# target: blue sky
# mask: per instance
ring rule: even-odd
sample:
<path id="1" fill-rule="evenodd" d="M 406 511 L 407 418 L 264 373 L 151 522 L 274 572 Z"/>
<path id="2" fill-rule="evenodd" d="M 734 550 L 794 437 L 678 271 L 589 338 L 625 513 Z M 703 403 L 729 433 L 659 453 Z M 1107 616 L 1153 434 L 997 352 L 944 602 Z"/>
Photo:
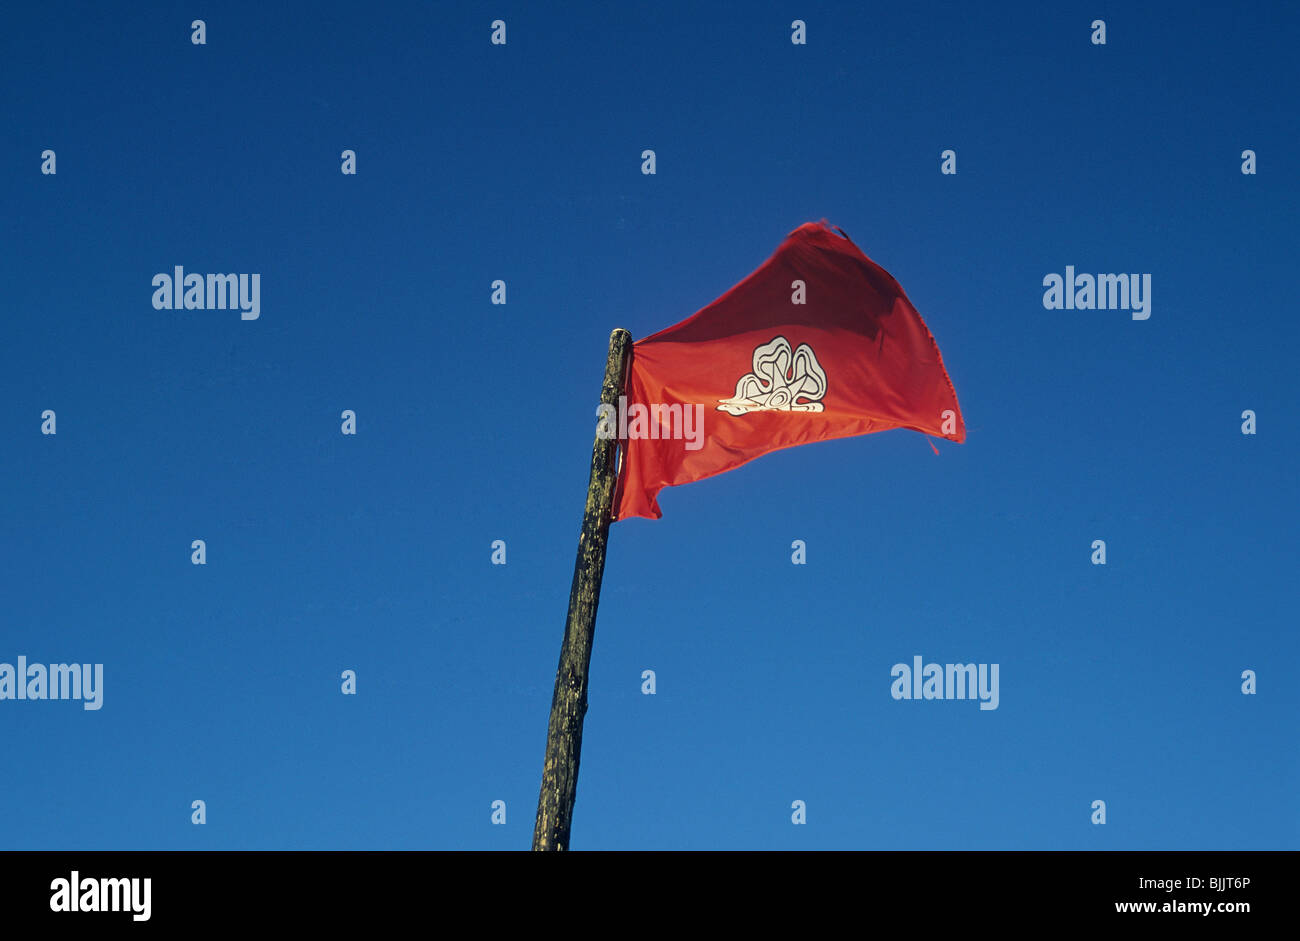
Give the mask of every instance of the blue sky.
<path id="1" fill-rule="evenodd" d="M 639 339 L 688 316 L 752 272 L 798 224 L 826 217 L 901 282 L 939 343 L 969 430 L 961 446 L 898 431 L 795 448 L 659 496 L 664 519 L 614 525 L 595 642 L 573 845 L 589 849 L 1296 849 L 1300 833 L 1294 592 L 1297 526 L 1295 408 L 1296 10 L 1144 4 L 816 4 L 501 5 L 19 5 L 0 29 L 0 218 L 7 335 L 0 351 L 2 661 L 104 663 L 104 705 L 0 700 L 3 849 L 525 849 L 529 844 L 609 330 L 622 325 Z M 152 276 L 180 265 L 188 272 L 260 272 L 262 314 L 152 308 Z M 1000 664 L 1000 706 L 890 698 L 892 664 L 926 661 Z M 1043 276 L 1076 270 L 1152 274 L 1152 314 L 1043 309 Z M 807 21 L 807 46 L 790 44 L 792 19 Z M 507 45 L 489 44 L 493 19 L 507 21 Z M 206 540 L 207 565 L 190 564 L 191 540 Z M 1107 541 L 1107 565 L 1090 564 L 1092 540 Z M 357 671 L 357 695 L 340 694 L 342 670 Z M 507 565 L 489 564 L 494 539 L 507 541 Z M 1105 47 L 1088 39 L 1096 17 L 1108 21 Z M 945 148 L 957 151 L 957 175 L 939 174 Z M 358 434 L 341 435 L 341 410 L 355 410 Z M 1257 412 L 1258 434 L 1240 434 L 1242 410 Z M 658 694 L 641 695 L 642 670 L 656 670 Z M 194 18 L 206 20 L 207 45 L 189 42 Z M 807 542 L 807 565 L 791 565 L 792 540 Z M 1245 148 L 1257 151 L 1258 174 L 1239 172 Z M 507 281 L 507 304 L 489 303 L 494 279 Z M 791 824 L 791 801 L 806 801 L 807 825 Z M 190 823 L 192 800 L 207 802 L 207 824 Z M 43 410 L 57 412 L 57 435 L 41 435 Z M 358 174 L 340 174 L 340 151 L 351 148 Z M 44 149 L 56 151 L 57 175 L 39 172 Z M 1258 673 L 1258 695 L 1241 694 L 1245 669 Z M 507 824 L 490 823 L 492 801 L 506 801 Z M 640 173 L 645 148 L 656 150 L 657 174 Z"/>

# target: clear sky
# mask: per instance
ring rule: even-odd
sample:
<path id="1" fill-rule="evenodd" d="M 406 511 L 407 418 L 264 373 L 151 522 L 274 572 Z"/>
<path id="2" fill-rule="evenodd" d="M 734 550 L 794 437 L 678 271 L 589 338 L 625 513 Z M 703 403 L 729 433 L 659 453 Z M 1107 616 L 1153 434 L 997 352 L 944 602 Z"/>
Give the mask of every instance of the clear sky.
<path id="1" fill-rule="evenodd" d="M 15 4 L 0 22 L 0 222 L 5 341 L 0 347 L 1 662 L 104 664 L 102 709 L 67 701 L 0 701 L 2 849 L 523 849 L 529 845 L 608 337 L 615 326 L 641 338 L 690 315 L 750 273 L 801 223 L 826 217 L 899 280 L 938 341 L 969 428 L 962 446 L 901 430 L 785 450 L 708 480 L 660 493 L 664 519 L 617 522 L 610 535 L 572 840 L 574 848 L 1151 849 L 1297 848 L 1297 755 L 1295 286 L 1297 23 L 1294 5 L 822 3 L 742 4 Z M 913 660 L 999 664 L 999 706 L 891 698 L 891 666 Z M 228 310 L 155 310 L 152 277 L 175 269 L 260 274 L 260 318 Z M 1150 273 L 1151 313 L 1043 308 L 1044 276 L 1076 271 Z M 957 174 L 940 174 L 942 150 L 955 150 Z M 355 410 L 357 435 L 341 434 L 342 410 Z M 807 44 L 791 44 L 793 19 L 807 22 Z M 340 173 L 342 150 L 356 151 L 356 175 Z M 1242 695 L 1242 671 L 1256 671 L 1258 694 Z M 206 20 L 206 45 L 191 44 L 194 18 Z M 206 801 L 207 823 L 191 824 L 192 800 Z M 490 43 L 495 18 L 507 22 L 505 46 Z"/>

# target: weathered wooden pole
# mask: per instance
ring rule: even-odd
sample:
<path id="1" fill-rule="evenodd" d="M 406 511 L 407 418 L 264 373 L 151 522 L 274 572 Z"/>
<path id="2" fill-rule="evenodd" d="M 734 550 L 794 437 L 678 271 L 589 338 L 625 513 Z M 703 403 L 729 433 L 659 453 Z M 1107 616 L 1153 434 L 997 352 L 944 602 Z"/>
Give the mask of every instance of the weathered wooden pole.
<path id="1" fill-rule="evenodd" d="M 587 707 L 588 675 L 617 474 L 616 459 L 618 442 L 616 433 L 602 437 L 598 426 L 592 457 L 588 491 L 548 727 L 547 741 L 532 850 L 569 850 L 569 839 L 579 767 L 583 722 Z M 622 328 L 612 331 L 600 402 L 617 410 L 631 345 L 631 335 Z"/>

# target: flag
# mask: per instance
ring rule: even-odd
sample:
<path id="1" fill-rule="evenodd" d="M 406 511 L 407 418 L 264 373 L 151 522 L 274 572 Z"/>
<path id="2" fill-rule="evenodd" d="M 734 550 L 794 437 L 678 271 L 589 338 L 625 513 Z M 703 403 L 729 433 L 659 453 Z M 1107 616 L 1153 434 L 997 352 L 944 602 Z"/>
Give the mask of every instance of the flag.
<path id="1" fill-rule="evenodd" d="M 962 443 L 966 432 L 954 389 L 932 335 L 894 278 L 824 222 L 800 225 L 756 271 L 692 317 L 634 343 L 617 414 L 609 414 L 610 437 L 616 420 L 621 460 L 614 505 L 614 518 L 661 518 L 658 491 L 726 472 L 768 452 L 813 442 L 904 428 Z"/>

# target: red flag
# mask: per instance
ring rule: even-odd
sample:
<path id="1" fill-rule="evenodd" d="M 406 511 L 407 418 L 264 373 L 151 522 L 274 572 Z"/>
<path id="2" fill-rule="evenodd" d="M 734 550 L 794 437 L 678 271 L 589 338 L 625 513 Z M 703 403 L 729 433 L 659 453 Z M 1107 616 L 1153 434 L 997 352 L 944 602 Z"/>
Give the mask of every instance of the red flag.
<path id="1" fill-rule="evenodd" d="M 617 418 L 622 453 L 614 518 L 662 516 L 656 497 L 661 489 L 714 476 L 776 449 L 903 427 L 962 443 L 965 430 L 956 395 L 932 335 L 895 279 L 824 222 L 800 225 L 759 269 L 694 316 L 635 343 Z"/>

